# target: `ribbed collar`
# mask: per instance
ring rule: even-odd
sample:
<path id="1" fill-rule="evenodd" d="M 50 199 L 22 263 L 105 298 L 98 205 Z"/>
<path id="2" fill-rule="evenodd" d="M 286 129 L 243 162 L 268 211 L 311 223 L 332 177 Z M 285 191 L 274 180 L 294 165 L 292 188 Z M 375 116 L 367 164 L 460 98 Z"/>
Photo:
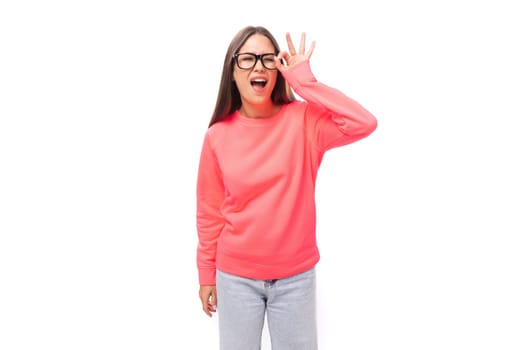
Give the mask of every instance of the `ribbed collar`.
<path id="1" fill-rule="evenodd" d="M 266 126 L 273 125 L 279 121 L 286 110 L 289 104 L 283 104 L 280 109 L 277 113 L 272 116 L 264 118 L 253 118 L 247 117 L 241 114 L 238 110 L 234 112 L 233 117 L 234 120 L 239 122 L 245 125 L 251 126 L 262 127 Z"/>

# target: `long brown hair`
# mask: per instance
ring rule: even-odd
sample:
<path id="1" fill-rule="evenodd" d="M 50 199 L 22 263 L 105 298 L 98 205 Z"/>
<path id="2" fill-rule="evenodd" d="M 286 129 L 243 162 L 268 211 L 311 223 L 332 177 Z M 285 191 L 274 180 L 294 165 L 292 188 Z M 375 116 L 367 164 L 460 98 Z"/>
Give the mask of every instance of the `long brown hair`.
<path id="1" fill-rule="evenodd" d="M 233 57 L 250 37 L 255 34 L 261 34 L 267 37 L 271 42 L 274 47 L 275 55 L 280 52 L 279 46 L 273 35 L 265 28 L 259 26 L 247 26 L 239 31 L 232 40 L 227 50 L 224 61 L 220 85 L 214 111 L 210 120 L 209 127 L 225 118 L 241 107 L 242 103 L 239 91 L 233 80 L 233 70 L 234 66 Z M 278 71 L 276 84 L 271 94 L 272 102 L 278 105 L 286 104 L 296 100 L 293 92 L 280 72 Z"/>

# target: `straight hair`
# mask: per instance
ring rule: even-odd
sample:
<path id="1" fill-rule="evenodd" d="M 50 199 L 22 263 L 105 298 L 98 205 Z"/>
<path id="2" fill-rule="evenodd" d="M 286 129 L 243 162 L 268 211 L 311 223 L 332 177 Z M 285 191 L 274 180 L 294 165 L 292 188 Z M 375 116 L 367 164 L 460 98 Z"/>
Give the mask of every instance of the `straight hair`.
<path id="1" fill-rule="evenodd" d="M 234 60 L 234 56 L 252 35 L 259 34 L 266 36 L 272 44 L 276 55 L 280 52 L 279 46 L 273 35 L 264 27 L 258 26 L 247 26 L 242 29 L 235 35 L 226 51 L 218 94 L 214 110 L 208 127 L 226 118 L 241 107 L 242 103 L 239 91 L 233 79 Z M 272 102 L 277 105 L 287 104 L 295 100 L 293 92 L 279 70 L 276 83 L 271 95 Z"/>

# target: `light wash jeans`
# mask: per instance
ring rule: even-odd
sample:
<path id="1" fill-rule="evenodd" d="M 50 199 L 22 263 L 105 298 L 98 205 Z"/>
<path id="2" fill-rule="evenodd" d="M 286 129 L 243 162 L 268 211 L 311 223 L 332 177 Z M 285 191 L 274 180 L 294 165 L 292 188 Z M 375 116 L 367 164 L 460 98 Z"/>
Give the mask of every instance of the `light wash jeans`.
<path id="1" fill-rule="evenodd" d="M 316 276 L 315 267 L 305 272 L 286 278 L 275 280 L 254 280 L 233 275 L 217 270 L 217 308 L 219 327 L 220 350 L 260 350 L 262 333 L 266 314 L 272 350 L 317 350 L 316 301 Z"/>

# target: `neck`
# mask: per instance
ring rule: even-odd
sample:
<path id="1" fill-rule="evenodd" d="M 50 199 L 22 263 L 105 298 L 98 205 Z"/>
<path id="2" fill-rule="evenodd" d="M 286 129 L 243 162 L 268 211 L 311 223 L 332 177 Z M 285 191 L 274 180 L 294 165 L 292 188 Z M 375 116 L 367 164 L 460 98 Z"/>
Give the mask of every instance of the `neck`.
<path id="1" fill-rule="evenodd" d="M 243 104 L 238 111 L 244 116 L 250 118 L 267 118 L 277 114 L 280 109 L 280 106 L 272 104 L 265 106 L 256 106 Z"/>

